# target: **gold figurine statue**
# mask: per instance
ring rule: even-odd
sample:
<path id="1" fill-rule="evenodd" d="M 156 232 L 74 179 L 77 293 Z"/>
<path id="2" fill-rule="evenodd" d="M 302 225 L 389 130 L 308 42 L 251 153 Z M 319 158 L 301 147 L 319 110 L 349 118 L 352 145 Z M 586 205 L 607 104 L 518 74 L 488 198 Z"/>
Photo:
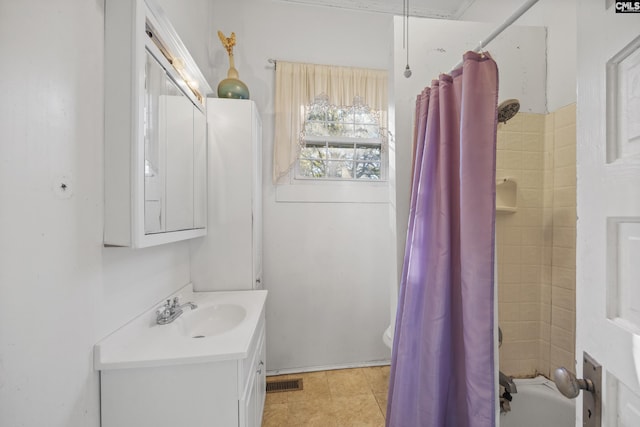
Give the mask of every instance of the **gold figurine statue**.
<path id="1" fill-rule="evenodd" d="M 247 87 L 243 82 L 239 80 L 239 75 L 234 63 L 233 48 L 236 44 L 236 36 L 234 32 L 231 33 L 230 37 L 226 37 L 221 31 L 218 31 L 219 38 L 228 54 L 230 67 L 229 68 L 226 79 L 222 80 L 218 86 L 218 96 L 222 98 L 249 99 L 249 91 Z"/>
<path id="2" fill-rule="evenodd" d="M 229 38 L 225 37 L 223 33 L 219 29 L 218 34 L 218 35 L 222 43 L 226 50 L 229 55 L 233 55 L 233 47 L 235 46 L 236 42 L 236 36 L 234 32 L 232 32 Z"/>

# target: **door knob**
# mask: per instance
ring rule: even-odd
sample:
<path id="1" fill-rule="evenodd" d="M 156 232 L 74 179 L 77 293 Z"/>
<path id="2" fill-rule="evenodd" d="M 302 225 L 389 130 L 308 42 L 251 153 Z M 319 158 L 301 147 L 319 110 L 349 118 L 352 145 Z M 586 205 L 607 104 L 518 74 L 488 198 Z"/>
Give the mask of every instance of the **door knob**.
<path id="1" fill-rule="evenodd" d="M 572 399 L 577 397 L 582 389 L 594 393 L 595 389 L 594 383 L 589 379 L 577 379 L 574 374 L 563 367 L 559 367 L 554 372 L 554 381 L 559 391 L 568 398 Z"/>
<path id="2" fill-rule="evenodd" d="M 584 351 L 583 358 L 582 375 L 585 379 L 577 379 L 575 375 L 563 367 L 557 368 L 554 372 L 554 381 L 559 391 L 568 398 L 576 398 L 582 389 L 590 392 L 582 394 L 582 418 L 584 427 L 602 427 L 602 368 L 600 364 L 588 354 Z"/>

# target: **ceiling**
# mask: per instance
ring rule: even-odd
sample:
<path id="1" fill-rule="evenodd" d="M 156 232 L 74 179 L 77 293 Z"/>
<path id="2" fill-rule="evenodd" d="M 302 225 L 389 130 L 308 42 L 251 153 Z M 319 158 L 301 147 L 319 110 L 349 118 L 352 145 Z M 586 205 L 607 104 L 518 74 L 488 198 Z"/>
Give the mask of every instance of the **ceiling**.
<path id="1" fill-rule="evenodd" d="M 411 16 L 422 17 L 446 19 L 458 19 L 475 0 L 408 0 L 409 7 Z M 309 4 L 321 6 L 334 7 L 400 15 L 404 13 L 404 0 L 280 0 L 285 2 L 296 3 Z"/>

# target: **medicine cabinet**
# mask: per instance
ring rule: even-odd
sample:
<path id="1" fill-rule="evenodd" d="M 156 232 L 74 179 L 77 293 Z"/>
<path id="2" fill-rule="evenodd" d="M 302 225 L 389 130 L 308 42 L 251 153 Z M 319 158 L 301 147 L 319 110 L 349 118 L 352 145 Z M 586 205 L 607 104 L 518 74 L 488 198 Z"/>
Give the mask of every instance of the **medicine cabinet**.
<path id="1" fill-rule="evenodd" d="M 213 92 L 163 12 L 152 0 L 107 0 L 105 6 L 105 217 L 104 246 L 125 246 L 140 248 L 203 236 L 206 232 L 207 204 L 207 145 L 206 96 Z"/>

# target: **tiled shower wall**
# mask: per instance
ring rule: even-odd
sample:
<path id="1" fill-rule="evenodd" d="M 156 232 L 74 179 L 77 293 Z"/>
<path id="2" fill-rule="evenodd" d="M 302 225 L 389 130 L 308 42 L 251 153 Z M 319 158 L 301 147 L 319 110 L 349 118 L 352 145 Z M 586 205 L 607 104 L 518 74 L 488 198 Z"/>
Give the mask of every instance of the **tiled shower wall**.
<path id="1" fill-rule="evenodd" d="M 545 330 L 550 329 L 550 349 L 549 353 L 550 373 L 561 365 L 575 373 L 575 295 L 576 223 L 576 108 L 573 104 L 555 111 L 549 120 L 553 122 L 553 169 L 552 241 L 551 276 L 551 299 L 542 302 L 550 305 L 551 316 L 549 325 L 542 325 Z"/>
<path id="2" fill-rule="evenodd" d="M 503 342 L 500 352 L 500 369 L 509 375 L 526 375 L 536 373 L 539 364 L 541 319 L 540 305 L 542 286 L 542 258 L 544 247 L 544 240 L 542 224 L 543 208 L 544 132 L 545 116 L 540 114 L 517 114 L 505 124 L 499 124 L 496 179 L 508 178 L 517 182 L 517 211 L 513 213 L 497 213 L 496 223 L 498 268 L 499 322 L 503 332 Z"/>
<path id="3" fill-rule="evenodd" d="M 574 367 L 575 305 L 575 104 L 546 115 L 521 113 L 505 124 L 500 124 L 498 131 L 497 179 L 510 178 L 517 182 L 517 211 L 513 213 L 498 213 L 496 223 L 498 264 L 499 320 L 503 333 L 503 344 L 500 351 L 500 367 L 503 372 L 516 377 L 532 376 L 540 373 L 548 376 L 556 366 Z"/>

